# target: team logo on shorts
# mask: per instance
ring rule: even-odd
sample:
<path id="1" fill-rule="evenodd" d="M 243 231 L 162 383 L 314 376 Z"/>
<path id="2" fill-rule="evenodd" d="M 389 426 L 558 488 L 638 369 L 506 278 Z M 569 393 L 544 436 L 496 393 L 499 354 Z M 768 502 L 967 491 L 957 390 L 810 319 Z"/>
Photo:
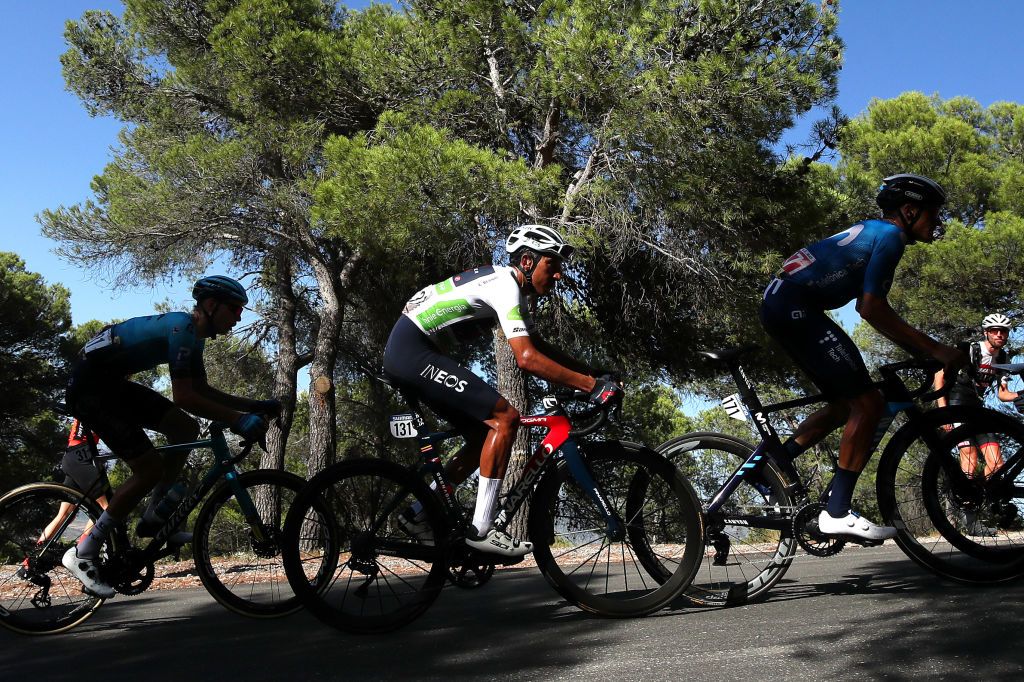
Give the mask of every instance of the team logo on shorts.
<path id="1" fill-rule="evenodd" d="M 460 393 L 464 392 L 468 382 L 453 374 L 435 367 L 430 363 L 421 371 L 420 376 L 428 379 L 449 389 L 453 389 Z"/>

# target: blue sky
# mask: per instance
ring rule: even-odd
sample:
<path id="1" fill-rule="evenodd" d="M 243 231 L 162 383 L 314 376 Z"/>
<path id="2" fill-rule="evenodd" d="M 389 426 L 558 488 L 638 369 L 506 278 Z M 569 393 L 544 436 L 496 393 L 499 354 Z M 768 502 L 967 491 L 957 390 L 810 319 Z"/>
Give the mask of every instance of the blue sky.
<path id="1" fill-rule="evenodd" d="M 0 24 L 0 53 L 5 68 L 0 73 L 0 90 L 8 97 L 0 112 L 0 124 L 6 132 L 4 164 L 0 164 L 0 250 L 13 251 L 25 260 L 29 270 L 42 273 L 49 283 L 59 282 L 71 289 L 73 322 L 148 314 L 156 303 L 167 299 L 182 302 L 188 299 L 188 284 L 113 290 L 104 278 L 70 264 L 51 253 L 54 244 L 42 237 L 34 216 L 43 209 L 75 204 L 90 197 L 90 181 L 110 159 L 121 125 L 111 118 L 90 119 L 75 96 L 64 89 L 58 56 L 65 50 L 62 34 L 64 22 L 91 8 L 121 12 L 121 3 L 108 0 L 63 0 L 13 3 L 5 8 L 6 20 Z M 863 111 L 871 98 L 890 98 L 910 89 L 947 97 L 966 94 L 987 105 L 1000 100 L 1024 102 L 1024 80 L 1019 76 L 1024 54 L 1021 26 L 1024 22 L 1024 3 L 983 0 L 845 0 L 840 16 L 840 34 L 846 43 L 845 64 L 840 79 L 838 103 L 849 116 Z M 810 125 L 805 121 L 787 136 L 787 141 L 800 143 Z"/>

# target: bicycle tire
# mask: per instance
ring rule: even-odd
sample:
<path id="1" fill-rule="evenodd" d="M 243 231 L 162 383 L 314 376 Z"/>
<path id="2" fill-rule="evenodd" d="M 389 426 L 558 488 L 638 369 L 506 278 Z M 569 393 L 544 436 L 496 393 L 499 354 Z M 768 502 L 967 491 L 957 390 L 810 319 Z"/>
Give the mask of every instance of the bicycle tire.
<path id="1" fill-rule="evenodd" d="M 313 478 L 297 497 L 286 518 L 284 536 L 285 566 L 290 585 L 305 607 L 323 622 L 346 632 L 365 634 L 390 632 L 420 617 L 436 599 L 447 580 L 447 524 L 439 501 L 420 477 L 397 464 L 377 459 L 351 459 L 331 466 Z M 418 538 L 401 527 L 398 515 L 417 501 L 423 506 L 427 527 Z M 308 578 L 313 567 L 326 577 L 319 586 Z"/>
<path id="2" fill-rule="evenodd" d="M 232 486 L 225 482 L 218 486 L 203 504 L 196 519 L 193 546 L 196 569 L 205 588 L 221 604 L 230 610 L 249 617 L 268 618 L 284 616 L 300 609 L 302 604 L 289 587 L 284 568 L 281 541 L 285 516 L 295 497 L 305 484 L 305 480 L 291 473 L 275 470 L 258 470 L 241 474 L 236 480 L 256 503 L 260 518 L 259 538 L 243 515 Z"/>
<path id="3" fill-rule="evenodd" d="M 619 518 L 625 523 L 625 533 L 618 539 L 609 536 L 603 512 L 571 475 L 568 463 L 563 459 L 551 464 L 533 493 L 528 520 L 535 561 L 548 583 L 569 602 L 586 611 L 607 617 L 637 617 L 647 615 L 667 606 L 685 590 L 698 567 L 703 535 L 703 522 L 699 504 L 687 481 L 665 460 L 651 449 L 623 441 L 580 443 L 580 454 Z M 638 552 L 659 556 L 654 575 L 638 556 Z"/>
<path id="4" fill-rule="evenodd" d="M 788 570 L 798 548 L 789 522 L 780 530 L 728 523 L 728 514 L 741 515 L 763 514 L 781 524 L 794 510 L 782 475 L 769 460 L 762 470 L 762 478 L 771 490 L 768 497 L 747 482 L 741 484 L 717 515 L 705 518 L 706 533 L 700 568 L 683 597 L 697 606 L 735 606 L 763 599 Z M 753 453 L 755 446 L 740 439 L 725 434 L 697 432 L 671 439 L 656 449 L 678 468 L 690 482 L 704 508 L 737 468 Z"/>
<path id="5" fill-rule="evenodd" d="M 955 406 L 927 412 L 919 426 L 902 429 L 892 438 L 879 463 L 877 489 L 880 510 L 886 523 L 897 528 L 896 543 L 912 561 L 941 577 L 965 584 L 988 584 L 1005 582 L 1024 576 L 1024 529 L 998 529 L 991 538 L 968 535 L 965 520 L 967 511 L 976 512 L 975 520 L 985 526 L 984 511 L 988 503 L 981 480 L 970 486 L 976 492 L 963 494 L 953 486 L 945 466 L 959 467 L 959 444 L 982 434 L 995 434 L 1004 455 L 1024 449 L 1024 425 L 1009 416 L 987 409 Z M 922 438 L 921 429 L 936 429 L 951 422 L 961 425 L 939 438 L 939 451 L 933 452 Z M 1024 506 L 1024 498 L 1019 497 L 1008 501 L 1016 506 L 1018 518 Z M 1017 478 L 1016 487 L 1024 486 L 1024 480 Z"/>
<path id="6" fill-rule="evenodd" d="M 60 562 L 64 552 L 75 544 L 89 522 L 95 522 L 101 512 L 95 503 L 80 492 L 65 486 L 52 483 L 33 483 L 12 490 L 0 497 L 0 625 L 21 634 L 41 635 L 65 632 L 87 620 L 103 604 L 104 599 L 85 594 L 81 584 Z M 74 515 L 59 534 L 40 552 L 37 543 L 47 525 L 59 515 L 62 502 L 71 505 Z M 49 584 L 45 593 L 50 599 L 48 605 L 40 596 L 43 592 L 41 583 Z M 22 568 L 27 570 L 19 576 Z"/>

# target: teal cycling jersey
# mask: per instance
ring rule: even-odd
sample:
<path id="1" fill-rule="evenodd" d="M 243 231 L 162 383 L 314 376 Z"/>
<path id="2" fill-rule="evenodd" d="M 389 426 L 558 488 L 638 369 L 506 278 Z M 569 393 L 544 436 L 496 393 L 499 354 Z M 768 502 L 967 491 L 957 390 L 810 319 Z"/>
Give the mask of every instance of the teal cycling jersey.
<path id="1" fill-rule="evenodd" d="M 813 302 L 823 309 L 839 308 L 864 293 L 870 293 L 880 298 L 886 298 L 891 287 L 896 269 L 905 249 L 906 236 L 898 226 L 884 220 L 866 220 L 843 231 L 800 250 L 785 261 L 778 277 L 803 287 Z"/>
<path id="2" fill-rule="evenodd" d="M 82 350 L 91 365 L 121 376 L 125 376 L 152 369 L 166 363 L 169 367 L 171 378 L 205 378 L 206 374 L 203 362 L 204 339 L 197 339 L 191 314 L 186 312 L 175 312 L 164 314 L 132 318 L 106 328 L 90 340 Z"/>

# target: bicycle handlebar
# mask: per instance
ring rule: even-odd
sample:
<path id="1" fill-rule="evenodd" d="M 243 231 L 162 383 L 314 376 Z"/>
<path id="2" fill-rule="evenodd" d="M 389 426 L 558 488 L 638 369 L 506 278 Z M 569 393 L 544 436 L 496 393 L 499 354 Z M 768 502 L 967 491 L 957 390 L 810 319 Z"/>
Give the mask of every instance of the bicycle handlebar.
<path id="1" fill-rule="evenodd" d="M 934 374 L 943 368 L 942 363 L 930 358 L 924 359 L 911 359 L 882 366 L 879 371 L 883 376 L 883 385 L 891 381 L 897 381 L 906 389 L 906 384 L 898 375 L 901 371 L 916 370 L 923 372 L 924 376 L 920 385 L 913 389 L 907 389 L 907 396 L 911 399 L 919 399 L 926 402 L 931 401 L 948 394 L 953 385 L 953 380 L 946 380 L 942 389 L 930 390 L 934 382 Z"/>
<path id="2" fill-rule="evenodd" d="M 612 412 L 621 408 L 621 400 L 615 400 L 601 405 L 593 405 L 589 408 L 572 416 L 573 427 L 570 432 L 570 437 L 579 437 L 588 435 L 595 432 L 604 426 L 611 417 Z M 589 401 L 590 393 L 573 389 L 563 388 L 555 391 L 554 396 L 561 402 L 582 402 Z"/>

